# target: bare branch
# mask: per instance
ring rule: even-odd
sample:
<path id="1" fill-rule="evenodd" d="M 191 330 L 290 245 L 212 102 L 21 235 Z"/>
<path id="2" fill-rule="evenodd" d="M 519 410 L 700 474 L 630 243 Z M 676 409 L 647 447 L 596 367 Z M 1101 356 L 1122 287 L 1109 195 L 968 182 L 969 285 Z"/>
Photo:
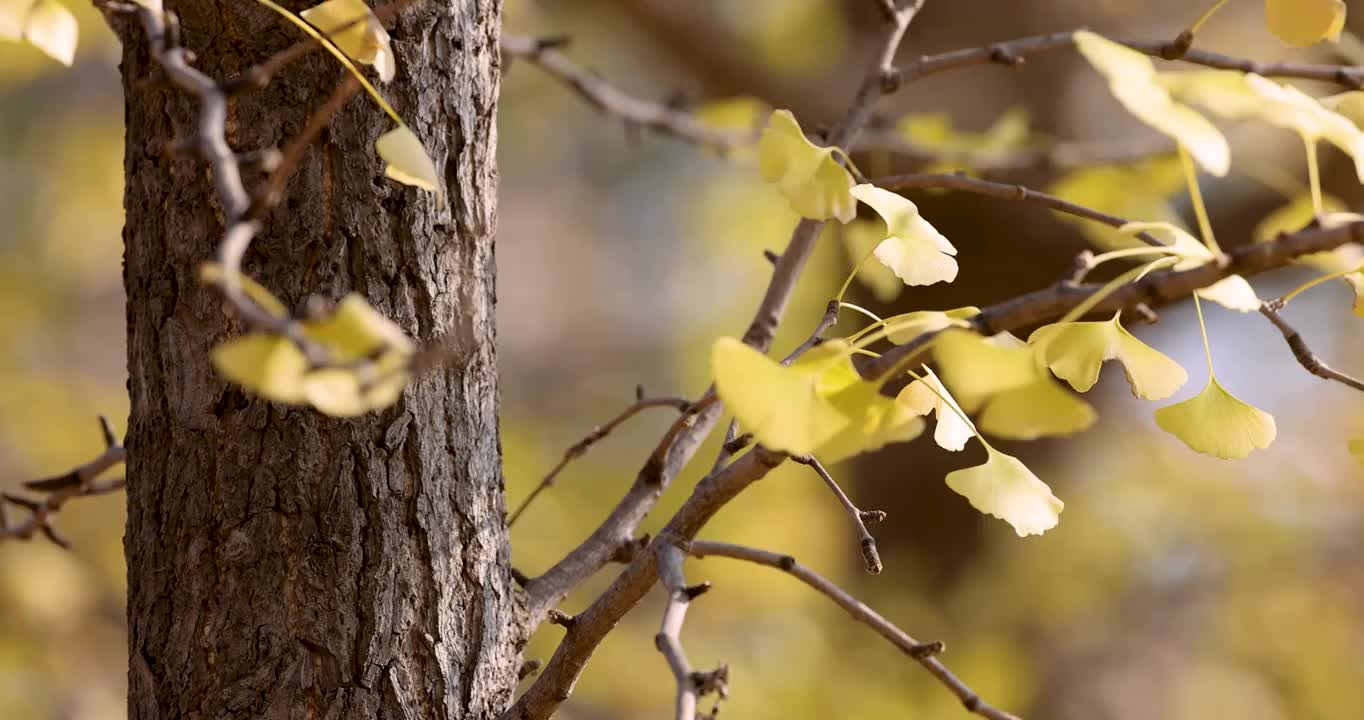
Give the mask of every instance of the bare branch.
<path id="1" fill-rule="evenodd" d="M 1330 367 L 1318 358 L 1308 347 L 1299 332 L 1280 316 L 1278 310 L 1282 308 L 1280 303 L 1266 302 L 1261 305 L 1260 311 L 1281 333 L 1297 361 L 1311 374 L 1324 379 L 1337 382 L 1364 393 L 1364 382 Z"/>
<path id="2" fill-rule="evenodd" d="M 719 556 L 747 561 L 779 569 L 797 578 L 827 597 L 844 609 L 856 620 L 868 626 L 922 666 L 957 697 L 968 711 L 991 720 L 1019 720 L 1016 716 L 988 704 L 950 671 L 936 656 L 945 649 L 939 642 L 920 642 L 832 582 L 801 565 L 793 557 L 732 544 L 704 541 L 691 541 L 686 548 L 694 557 Z"/>
<path id="3" fill-rule="evenodd" d="M 694 672 L 680 641 L 681 628 L 690 602 L 710 589 L 709 583 L 692 586 L 686 585 L 682 566 L 685 554 L 674 542 L 665 542 L 656 547 L 659 578 L 669 597 L 655 644 L 667 662 L 674 676 L 677 686 L 675 709 L 675 720 L 696 720 L 699 696 L 707 692 L 715 692 L 722 698 L 727 696 L 727 667 L 722 664 L 716 670 L 704 673 Z"/>
<path id="4" fill-rule="evenodd" d="M 125 483 L 123 478 L 101 481 L 97 480 L 98 476 L 115 466 L 124 462 L 126 458 L 125 448 L 115 436 L 107 420 L 102 415 L 99 419 L 106 449 L 91 460 L 63 474 L 23 483 L 26 488 L 46 494 L 39 500 L 7 493 L 0 495 L 3 500 L 29 511 L 29 517 L 15 525 L 8 522 L 0 504 L 0 541 L 7 539 L 27 540 L 37 533 L 41 533 L 55 544 L 67 549 L 70 545 L 49 522 L 67 501 L 74 498 L 108 494 L 121 490 Z"/>
<path id="5" fill-rule="evenodd" d="M 860 535 L 860 546 L 866 570 L 871 574 L 879 574 L 883 568 L 876 542 L 866 527 L 866 522 L 879 522 L 885 519 L 885 513 L 881 511 L 864 511 L 855 506 L 847 495 L 819 461 L 811 456 L 791 457 L 794 462 L 813 468 L 837 498 Z"/>
<path id="6" fill-rule="evenodd" d="M 892 153 L 920 163 L 945 162 L 958 163 L 979 172 L 1003 172 L 1029 170 L 1045 170 L 1058 171 L 1104 164 L 1127 163 L 1175 152 L 1175 145 L 1165 136 L 1152 134 L 1112 140 L 1059 142 L 1033 147 L 994 151 L 929 147 L 922 147 L 909 142 L 902 134 L 891 128 L 867 130 L 855 147 L 860 152 L 876 151 Z"/>
<path id="7" fill-rule="evenodd" d="M 590 433 L 566 450 L 561 458 L 542 480 L 510 515 L 506 525 L 511 526 L 540 494 L 553 485 L 557 477 L 570 462 L 586 453 L 588 449 L 608 435 L 622 424 L 643 410 L 658 407 L 670 407 L 685 413 L 691 402 L 685 398 L 671 397 L 647 398 L 639 397 L 638 400 L 605 424 L 594 427 Z"/>
<path id="8" fill-rule="evenodd" d="M 1328 228 L 1314 227 L 1290 234 L 1282 234 L 1270 241 L 1245 245 L 1232 249 L 1220 260 L 1182 271 L 1170 270 L 1152 272 L 1140 280 L 1118 288 L 1093 308 L 1092 313 L 1107 314 L 1144 305 L 1155 308 L 1186 298 L 1194 292 L 1233 274 L 1249 277 L 1284 266 L 1304 255 L 1331 250 L 1351 242 L 1364 242 L 1364 223 L 1352 223 Z M 1044 289 L 1016 297 L 986 308 L 971 319 L 972 327 L 981 334 L 991 335 L 1039 323 L 1061 316 L 1084 301 L 1102 286 L 1095 284 L 1073 284 L 1062 281 Z M 930 332 L 919 336 L 908 343 L 892 347 L 878 358 L 858 365 L 864 378 L 884 378 L 908 358 L 913 357 L 930 343 L 939 332 Z"/>

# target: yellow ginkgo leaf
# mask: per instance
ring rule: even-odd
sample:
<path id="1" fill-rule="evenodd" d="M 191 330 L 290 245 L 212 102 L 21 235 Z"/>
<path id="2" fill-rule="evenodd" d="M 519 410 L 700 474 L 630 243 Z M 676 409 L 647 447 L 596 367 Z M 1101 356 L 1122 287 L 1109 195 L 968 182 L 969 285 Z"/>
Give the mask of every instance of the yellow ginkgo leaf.
<path id="1" fill-rule="evenodd" d="M 928 222 L 923 219 L 914 203 L 900 195 L 869 184 L 860 184 L 851 189 L 852 196 L 872 207 L 885 221 L 888 235 L 874 250 L 875 256 L 898 277 L 910 286 L 954 281 L 958 271 L 954 246 Z"/>
<path id="2" fill-rule="evenodd" d="M 1070 202 L 1120 217 L 1143 218 L 1153 221 L 1178 223 L 1181 217 L 1169 200 L 1170 195 L 1184 190 L 1185 182 L 1177 156 L 1163 156 L 1135 163 L 1100 165 L 1079 168 L 1066 174 L 1048 188 L 1048 192 Z M 1090 243 L 1100 250 L 1111 250 L 1143 246 L 1142 242 L 1109 226 L 1064 213 L 1055 213 L 1057 217 L 1079 229 Z"/>
<path id="3" fill-rule="evenodd" d="M 1343 278 L 1350 287 L 1354 294 L 1353 313 L 1356 316 L 1364 317 L 1364 272 L 1355 272 L 1344 275 Z"/>
<path id="4" fill-rule="evenodd" d="M 390 81 L 395 74 L 395 61 L 389 34 L 363 0 L 329 0 L 300 12 L 301 17 L 330 38 L 339 49 L 355 61 L 373 66 L 385 82 Z"/>
<path id="5" fill-rule="evenodd" d="M 252 300 L 263 310 L 277 318 L 284 318 L 290 315 L 285 305 L 268 290 L 243 273 L 238 273 L 238 280 L 243 294 Z M 221 265 L 215 262 L 206 262 L 200 266 L 199 272 L 200 282 L 211 285 L 216 285 L 221 283 L 225 274 Z"/>
<path id="6" fill-rule="evenodd" d="M 403 355 L 415 352 L 415 344 L 395 323 L 373 309 L 364 297 L 355 293 L 349 293 L 338 303 L 334 312 L 323 320 L 304 323 L 304 330 L 307 335 L 327 348 L 336 362 L 348 362 L 369 357 L 381 350 L 391 350 Z"/>
<path id="7" fill-rule="evenodd" d="M 982 432 L 998 437 L 1016 440 L 1033 440 L 1038 438 L 1069 435 L 1087 430 L 1097 419 L 1097 414 L 1090 404 L 1066 390 L 1049 377 L 1039 377 L 1037 381 L 997 393 L 986 399 L 977 416 L 976 424 Z"/>
<path id="8" fill-rule="evenodd" d="M 1348 450 L 1362 466 L 1364 463 L 1364 437 L 1351 438 L 1348 442 Z"/>
<path id="9" fill-rule="evenodd" d="M 762 120 L 771 112 L 770 107 L 760 99 L 747 96 L 739 96 L 710 101 L 694 109 L 694 114 L 697 119 L 713 127 L 724 129 L 753 131 L 755 139 Z"/>
<path id="10" fill-rule="evenodd" d="M 745 429 L 753 433 L 756 439 L 767 447 L 796 454 L 809 454 L 841 432 L 850 422 L 819 390 L 819 383 L 825 363 L 797 364 L 786 367 L 734 338 L 722 337 L 712 347 L 712 365 L 718 394 Z"/>
<path id="11" fill-rule="evenodd" d="M 842 227 L 843 244 L 846 249 L 851 265 L 858 267 L 857 278 L 871 293 L 878 302 L 888 303 L 896 299 L 906 286 L 890 269 L 880 262 L 861 262 L 885 240 L 885 230 L 881 223 L 873 221 L 855 220 Z"/>
<path id="12" fill-rule="evenodd" d="M 840 432 L 813 451 L 825 462 L 836 463 L 863 453 L 880 449 L 889 444 L 910 441 L 923 432 L 924 421 L 907 405 L 880 393 L 879 384 L 859 380 L 850 384 L 827 399 L 849 422 Z"/>
<path id="13" fill-rule="evenodd" d="M 78 40 L 78 24 L 73 14 L 56 0 L 0 0 L 0 38 L 11 40 L 24 39 L 50 57 L 69 67 L 73 62 Z"/>
<path id="14" fill-rule="evenodd" d="M 303 379 L 308 367 L 307 359 L 292 341 L 284 337 L 259 333 L 253 333 L 226 341 L 212 349 L 211 359 L 215 367 L 227 378 L 268 399 L 288 403 L 297 403 L 303 399 Z"/>
<path id="15" fill-rule="evenodd" d="M 1028 347 L 1015 347 L 996 338 L 985 338 L 972 331 L 950 329 L 938 336 L 933 348 L 943 379 L 961 404 L 970 411 L 991 395 L 1035 382 L 1041 375 L 1033 350 Z"/>
<path id="16" fill-rule="evenodd" d="M 1172 268 L 1178 271 L 1188 270 L 1217 260 L 1213 252 L 1182 228 L 1169 223 L 1132 222 L 1120 227 L 1119 231 L 1127 234 L 1148 233 L 1175 249 L 1180 259 Z M 1195 292 L 1200 297 L 1215 302 L 1229 309 L 1245 312 L 1257 311 L 1262 303 L 1247 280 L 1239 275 L 1231 275 L 1213 284 Z"/>
<path id="17" fill-rule="evenodd" d="M 760 173 L 766 181 L 775 184 L 795 212 L 808 219 L 823 220 L 835 218 L 846 224 L 855 216 L 856 204 L 850 193 L 853 183 L 848 171 L 839 164 L 833 148 L 823 148 L 816 146 L 806 138 L 794 116 L 787 110 L 777 110 L 771 114 L 768 126 L 762 133 L 758 148 Z"/>
<path id="18" fill-rule="evenodd" d="M 1225 459 L 1238 459 L 1246 457 L 1254 450 L 1267 448 L 1276 436 L 1275 421 L 1271 415 L 1240 400 L 1223 388 L 1215 376 L 1210 378 L 1205 389 L 1193 398 L 1156 410 L 1155 417 L 1158 426 L 1177 437 L 1194 451 Z"/>
<path id="19" fill-rule="evenodd" d="M 1077 47 L 1095 69 L 1106 77 L 1111 93 L 1126 109 L 1144 123 L 1175 140 L 1209 173 L 1221 177 L 1229 171 L 1230 153 L 1228 143 L 1215 126 L 1195 110 L 1175 101 L 1157 79 L 1158 75 L 1150 57 L 1088 31 L 1077 31 L 1073 36 Z"/>
<path id="20" fill-rule="evenodd" d="M 885 326 L 888 338 L 895 344 L 906 344 L 924 333 L 933 332 L 950 327 L 969 328 L 969 319 L 980 313 L 980 308 L 969 306 L 945 311 L 917 311 L 887 318 Z"/>
<path id="21" fill-rule="evenodd" d="M 925 368 L 926 376 L 921 380 L 916 380 L 903 388 L 896 401 L 917 415 L 925 415 L 932 411 L 936 414 L 935 441 L 942 448 L 951 451 L 960 451 L 975 434 L 975 430 L 960 407 L 931 369 Z"/>
<path id="22" fill-rule="evenodd" d="M 348 369 L 329 368 L 311 372 L 303 379 L 301 389 L 304 400 L 325 414 L 336 417 L 351 417 L 360 415 L 371 410 L 362 395 L 360 382 L 356 372 Z"/>
<path id="23" fill-rule="evenodd" d="M 1266 26 L 1285 43 L 1296 46 L 1308 46 L 1324 39 L 1334 41 L 1338 40 L 1346 19 L 1346 3 L 1342 0 L 1265 0 Z"/>
<path id="24" fill-rule="evenodd" d="M 985 464 L 952 472 L 946 478 L 947 486 L 968 499 L 977 510 L 1008 522 L 1020 537 L 1043 533 L 1057 524 L 1064 504 L 1052 494 L 1049 487 L 1039 479 L 1018 459 L 987 446 L 988 457 Z"/>
<path id="25" fill-rule="evenodd" d="M 1187 380 L 1187 372 L 1171 359 L 1132 336 L 1119 322 L 1119 316 L 1115 314 L 1109 321 L 1057 323 L 1040 328 L 1030 336 L 1029 343 L 1034 346 L 1044 362 L 1056 376 L 1066 381 L 1078 392 L 1088 392 L 1097 381 L 1102 363 L 1115 359 L 1121 362 L 1134 395 L 1142 399 L 1159 400 L 1174 394 Z"/>
<path id="26" fill-rule="evenodd" d="M 416 135 L 406 125 L 401 125 L 383 134 L 376 142 L 376 150 L 379 156 L 387 162 L 386 175 L 396 181 L 430 191 L 435 191 L 440 183 L 433 161 Z"/>

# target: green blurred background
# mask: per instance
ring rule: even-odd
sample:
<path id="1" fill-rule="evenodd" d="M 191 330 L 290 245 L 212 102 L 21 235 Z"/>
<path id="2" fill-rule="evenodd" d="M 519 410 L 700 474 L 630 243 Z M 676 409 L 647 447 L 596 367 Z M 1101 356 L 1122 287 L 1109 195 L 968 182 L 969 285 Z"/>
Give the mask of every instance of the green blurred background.
<path id="1" fill-rule="evenodd" d="M 817 477 L 802 467 L 783 467 L 722 512 L 703 535 L 787 552 L 850 588 L 917 637 L 948 642 L 948 664 L 992 703 L 1033 718 L 1358 719 L 1364 675 L 1364 492 L 1344 441 L 1364 432 L 1364 406 L 1348 391 L 1305 374 L 1264 318 L 1209 308 L 1210 333 L 1220 378 L 1240 396 L 1276 415 L 1279 439 L 1244 462 L 1219 462 L 1195 454 L 1154 427 L 1151 404 L 1133 400 L 1112 369 L 1091 397 L 1101 412 L 1099 425 L 1078 437 L 1010 446 L 1068 503 L 1059 527 L 1040 538 L 1018 539 L 1005 524 L 977 514 L 941 483 L 945 472 L 980 461 L 979 447 L 948 455 L 925 438 L 834 469 L 863 507 L 884 509 L 891 519 L 875 528 L 888 569 L 876 578 L 863 574 L 854 533 Z M 499 332 L 508 503 L 516 504 L 571 444 L 630 402 L 636 382 L 655 394 L 696 395 L 707 383 L 707 348 L 716 335 L 741 333 L 771 271 L 760 251 L 782 248 L 795 219 L 748 164 L 633 131 L 595 113 L 532 67 L 513 62 L 505 80 L 500 129 Z M 26 47 L 0 44 L 0 338 L 0 489 L 67 468 L 99 451 L 96 412 L 122 422 L 127 410 L 121 278 L 121 109 L 115 40 L 90 8 L 72 3 L 83 24 L 76 66 L 66 70 Z M 810 127 L 835 120 L 875 45 L 878 17 L 870 0 L 618 0 L 509 0 L 508 31 L 572 34 L 571 56 L 636 94 L 700 102 L 747 94 L 792 110 Z M 730 663 L 732 693 L 722 712 L 737 717 L 964 717 L 950 694 L 846 614 L 779 573 L 714 559 L 688 563 L 688 579 L 716 584 L 690 611 L 683 641 L 695 666 Z M 42 542 L 0 544 L 0 719 L 124 717 L 122 496 L 72 502 L 58 520 L 75 547 L 67 553 Z M 910 289 L 890 306 L 856 298 L 883 313 L 989 303 L 1053 282 L 1084 242 L 1074 228 L 1035 208 L 973 197 L 924 195 L 919 206 L 959 248 L 962 273 L 952 286 Z M 978 67 L 915 84 L 882 107 L 887 122 L 906 112 L 946 111 L 960 127 L 981 131 L 1009 107 L 1026 107 L 1038 132 L 1065 139 L 1115 139 L 1144 133 L 1073 54 L 1062 50 L 1017 69 Z M 1170 38 L 1202 8 L 1177 0 L 1131 3 L 1118 0 L 931 0 L 905 41 L 908 55 L 1082 26 L 1151 38 Z M 537 574 L 586 534 L 620 495 L 670 417 L 656 410 L 621 429 L 572 465 L 514 529 L 514 565 Z M 661 716 L 671 707 L 672 678 L 652 646 L 663 599 L 657 591 L 604 642 L 560 718 Z M 1345 288 L 1333 284 L 1303 297 L 1288 314 L 1328 363 L 1364 373 L 1364 343 Z M 777 342 L 784 351 L 806 334 L 849 267 L 837 237 L 823 238 Z M 1293 56 L 1264 30 L 1259 2 L 1233 1 L 1199 37 L 1199 46 L 1267 60 Z M 1209 190 L 1222 244 L 1239 244 L 1281 198 L 1237 173 Z M 1238 127 L 1232 134 L 1234 166 L 1303 174 L 1300 144 L 1286 132 Z M 1192 371 L 1180 400 L 1202 387 L 1201 349 L 1189 306 L 1178 306 L 1138 333 Z M 1360 207 L 1349 163 L 1324 155 L 1329 188 Z M 1296 268 L 1254 281 L 1264 298 L 1277 295 L 1311 275 Z M 675 484 L 644 529 L 655 530 L 700 474 L 696 468 Z M 562 631 L 550 626 L 535 636 L 526 657 L 546 659 Z M 609 580 L 610 568 L 565 604 L 576 612 Z M 876 172 L 912 169 L 889 158 L 867 158 Z M 1040 188 L 1055 177 L 1031 171 L 1010 177 Z"/>

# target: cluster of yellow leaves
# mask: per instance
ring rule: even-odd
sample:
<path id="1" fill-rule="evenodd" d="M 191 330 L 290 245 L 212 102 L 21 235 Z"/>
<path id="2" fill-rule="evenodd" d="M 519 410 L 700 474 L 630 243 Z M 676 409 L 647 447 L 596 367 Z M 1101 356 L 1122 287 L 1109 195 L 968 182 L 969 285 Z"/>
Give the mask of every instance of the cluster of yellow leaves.
<path id="1" fill-rule="evenodd" d="M 261 332 L 250 333 L 219 344 L 212 352 L 213 365 L 227 378 L 272 401 L 294 404 L 308 404 L 331 416 L 348 417 L 390 406 L 398 400 L 410 377 L 410 362 L 417 347 L 398 326 L 374 310 L 362 296 L 352 293 L 343 298 L 329 317 L 301 323 L 301 333 L 326 351 L 328 363 L 325 367 L 312 367 L 301 349 L 287 337 Z M 269 314 L 282 318 L 288 316 L 284 304 L 254 281 L 240 276 L 242 292 Z M 200 274 L 207 283 L 220 281 L 222 269 L 210 264 Z"/>
<path id="2" fill-rule="evenodd" d="M 15 41 L 26 41 L 49 56 L 65 65 L 72 65 L 78 38 L 78 26 L 74 15 L 56 0 L 0 0 L 0 39 Z"/>

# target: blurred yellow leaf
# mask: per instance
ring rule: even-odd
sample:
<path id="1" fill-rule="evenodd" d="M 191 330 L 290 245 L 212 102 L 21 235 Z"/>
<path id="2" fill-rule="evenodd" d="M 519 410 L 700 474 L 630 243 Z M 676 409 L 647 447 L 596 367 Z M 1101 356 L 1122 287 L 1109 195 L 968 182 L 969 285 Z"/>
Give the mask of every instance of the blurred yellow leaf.
<path id="1" fill-rule="evenodd" d="M 373 66 L 385 82 L 390 81 L 395 73 L 395 60 L 389 35 L 383 26 L 363 0 L 328 0 L 299 13 L 301 17 L 330 39 L 343 52 L 355 61 Z"/>
<path id="2" fill-rule="evenodd" d="M 818 389 L 820 378 L 830 362 L 815 362 L 785 366 L 736 339 L 722 336 L 712 346 L 712 366 L 718 394 L 746 430 L 765 446 L 795 454 L 808 454 L 837 435 L 849 422 Z"/>
<path id="3" fill-rule="evenodd" d="M 1065 200 L 1116 216 L 1158 222 L 1179 223 L 1181 218 L 1166 198 L 1184 188 L 1184 180 L 1177 156 L 1166 156 L 1130 164 L 1111 164 L 1080 168 L 1064 175 L 1048 188 L 1048 192 Z M 1059 218 L 1076 226 L 1097 249 L 1110 250 L 1142 246 L 1140 241 L 1109 226 L 1063 213 L 1056 213 Z"/>
<path id="4" fill-rule="evenodd" d="M 985 338 L 974 332 L 962 330 L 948 330 L 937 337 L 933 349 L 944 380 L 953 393 L 968 410 L 978 406 L 985 398 L 1000 392 L 1032 383 L 1041 376 L 1032 348 L 1007 346 L 999 341 Z"/>
<path id="5" fill-rule="evenodd" d="M 985 464 L 952 472 L 945 479 L 950 488 L 968 499 L 977 510 L 1008 522 L 1020 537 L 1043 533 L 1057 524 L 1065 504 L 1052 494 L 1048 486 L 1035 476 L 1022 462 L 987 445 L 988 458 Z"/>
<path id="6" fill-rule="evenodd" d="M 917 147 L 938 151 L 944 155 L 943 159 L 929 165 L 924 172 L 946 172 L 969 171 L 978 159 L 987 160 L 993 155 L 1026 147 L 1031 135 L 1030 115 L 1025 108 L 1015 107 L 1006 111 L 983 133 L 962 132 L 955 129 L 949 116 L 943 113 L 917 113 L 904 116 L 896 123 L 896 131 L 909 143 Z"/>
<path id="7" fill-rule="evenodd" d="M 823 220 L 834 218 L 846 223 L 855 217 L 856 205 L 850 192 L 853 184 L 849 172 L 838 163 L 834 149 L 817 147 L 806 138 L 794 116 L 787 109 L 773 112 L 759 142 L 759 163 L 761 175 L 767 182 L 774 183 L 795 212 L 808 219 Z"/>
<path id="8" fill-rule="evenodd" d="M 1035 347 L 1045 363 L 1057 377 L 1064 379 L 1078 392 L 1088 392 L 1097 381 L 1103 362 L 1115 359 L 1121 362 L 1134 395 L 1142 399 L 1159 400 L 1174 394 L 1187 380 L 1187 372 L 1171 359 L 1141 342 L 1123 328 L 1116 313 L 1109 321 L 1057 323 L 1040 328 L 1031 335 L 1028 342 Z"/>
<path id="9" fill-rule="evenodd" d="M 900 195 L 869 184 L 860 184 L 851 189 L 852 195 L 873 208 L 885 221 L 888 235 L 874 250 L 875 257 L 908 285 L 929 285 L 939 282 L 950 282 L 955 279 L 958 271 L 954 246 L 920 215 L 914 203 Z"/>
<path id="10" fill-rule="evenodd" d="M 1229 170 L 1230 153 L 1227 141 L 1213 124 L 1192 108 L 1176 102 L 1158 81 L 1158 74 L 1150 57 L 1088 31 L 1077 31 L 1074 36 L 1077 47 L 1095 69 L 1106 77 L 1111 92 L 1125 108 L 1144 123 L 1175 140 L 1208 172 L 1220 178 Z"/>
<path id="11" fill-rule="evenodd" d="M 376 142 L 376 150 L 379 156 L 387 162 L 386 175 L 396 181 L 430 191 L 435 191 L 439 184 L 439 179 L 433 162 L 421 142 L 407 126 L 401 125 L 381 136 Z"/>
<path id="12" fill-rule="evenodd" d="M 857 278 L 861 284 L 867 288 L 878 302 L 888 303 L 896 299 L 901 293 L 905 285 L 890 269 L 880 262 L 863 262 L 886 238 L 885 231 L 882 223 L 866 220 L 855 220 L 842 227 L 843 244 L 848 254 L 850 266 L 857 268 Z"/>
<path id="13" fill-rule="evenodd" d="M 253 333 L 226 341 L 213 349 L 211 357 L 214 365 L 225 377 L 268 399 L 286 403 L 297 403 L 303 400 L 303 377 L 308 368 L 308 360 L 289 338 L 261 333 Z"/>
<path id="14" fill-rule="evenodd" d="M 1246 457 L 1254 450 L 1267 448 L 1274 440 L 1276 433 L 1275 421 L 1271 415 L 1240 400 L 1222 387 L 1215 376 L 1210 376 L 1209 381 L 1202 392 L 1188 400 L 1158 409 L 1155 414 L 1157 426 L 1181 439 L 1189 447 L 1197 452 L 1225 459 L 1238 459 Z"/>
<path id="15" fill-rule="evenodd" d="M 304 331 L 309 337 L 325 346 L 337 362 L 348 362 L 365 358 L 382 349 L 388 349 L 404 354 L 415 352 L 415 345 L 396 323 L 374 310 L 363 296 L 356 293 L 348 293 L 337 305 L 334 312 L 328 317 L 322 320 L 303 323 Z"/>
<path id="16" fill-rule="evenodd" d="M 988 397 L 980 408 L 976 423 L 981 432 L 998 437 L 1015 440 L 1033 440 L 1041 437 L 1069 435 L 1087 430 L 1097 419 L 1097 414 L 1090 404 L 1063 388 L 1049 377 L 1040 376 L 1036 381 L 1002 391 Z"/>
<path id="17" fill-rule="evenodd" d="M 78 24 L 71 12 L 55 0 L 0 0 L 0 39 L 17 40 L 24 39 L 52 58 L 69 67 L 73 62 L 78 39 Z"/>
<path id="18" fill-rule="evenodd" d="M 1348 447 L 1349 451 L 1358 461 L 1362 465 L 1364 465 L 1364 437 L 1353 438 L 1348 441 Z"/>
<path id="19" fill-rule="evenodd" d="M 290 314 L 284 304 L 268 290 L 243 273 L 238 273 L 238 280 L 243 294 L 249 298 L 268 313 L 278 318 L 285 318 Z M 201 283 L 214 285 L 221 283 L 225 274 L 221 265 L 215 262 L 206 262 L 200 266 L 199 274 Z"/>
<path id="20" fill-rule="evenodd" d="M 917 311 L 887 318 L 885 327 L 888 339 L 897 344 L 907 344 L 920 335 L 952 327 L 968 328 L 970 318 L 981 313 L 978 307 L 969 306 L 945 311 Z"/>
<path id="21" fill-rule="evenodd" d="M 889 444 L 912 440 L 922 433 L 925 423 L 909 405 L 880 394 L 879 383 L 856 380 L 828 398 L 835 409 L 849 420 L 842 430 L 815 450 L 815 454 L 828 463 L 835 463 L 869 451 L 877 450 Z"/>
<path id="22" fill-rule="evenodd" d="M 1324 39 L 1334 41 L 1339 39 L 1346 17 L 1347 7 L 1344 0 L 1265 0 L 1266 26 L 1285 43 L 1296 46 L 1308 46 Z"/>
<path id="23" fill-rule="evenodd" d="M 1364 317 L 1364 272 L 1354 272 L 1345 275 L 1343 278 L 1353 291 L 1355 298 L 1353 305 L 1353 314 L 1357 316 Z"/>

